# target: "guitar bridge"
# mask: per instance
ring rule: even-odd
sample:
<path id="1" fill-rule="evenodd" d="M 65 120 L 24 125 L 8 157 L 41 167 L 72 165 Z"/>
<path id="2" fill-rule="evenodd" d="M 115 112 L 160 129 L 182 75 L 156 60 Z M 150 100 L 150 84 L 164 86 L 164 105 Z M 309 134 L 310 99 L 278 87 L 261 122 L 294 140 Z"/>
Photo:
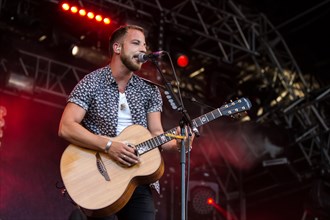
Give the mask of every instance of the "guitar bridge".
<path id="1" fill-rule="evenodd" d="M 103 177 L 104 177 L 106 181 L 110 181 L 110 178 L 108 174 L 105 166 L 103 162 L 101 157 L 100 156 L 99 152 L 97 152 L 95 156 L 96 156 L 96 163 L 98 170 Z"/>

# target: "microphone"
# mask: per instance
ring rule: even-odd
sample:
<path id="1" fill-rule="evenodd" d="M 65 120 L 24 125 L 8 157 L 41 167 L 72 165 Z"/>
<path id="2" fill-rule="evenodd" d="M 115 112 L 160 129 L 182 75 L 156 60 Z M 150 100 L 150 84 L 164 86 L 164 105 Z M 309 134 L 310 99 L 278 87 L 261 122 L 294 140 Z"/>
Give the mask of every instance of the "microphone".
<path id="1" fill-rule="evenodd" d="M 138 62 L 144 63 L 148 61 L 148 60 L 152 60 L 162 56 L 164 53 L 164 51 L 156 51 L 158 52 L 153 52 L 149 54 L 141 53 L 137 54 L 139 55 L 134 55 L 134 58 L 135 56 L 138 60 Z"/>

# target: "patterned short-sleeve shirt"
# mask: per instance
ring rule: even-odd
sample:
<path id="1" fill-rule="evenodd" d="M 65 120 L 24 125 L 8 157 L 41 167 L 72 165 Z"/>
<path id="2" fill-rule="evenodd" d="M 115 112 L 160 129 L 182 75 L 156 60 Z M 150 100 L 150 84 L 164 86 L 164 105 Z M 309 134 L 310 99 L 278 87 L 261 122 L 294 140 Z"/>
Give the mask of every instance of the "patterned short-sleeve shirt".
<path id="1" fill-rule="evenodd" d="M 86 114 L 82 122 L 82 124 L 85 128 L 94 133 L 100 135 L 104 135 L 112 137 L 116 136 L 116 128 L 118 124 L 119 93 L 117 84 L 112 74 L 110 67 L 108 66 L 96 70 L 86 75 L 75 87 L 69 96 L 67 101 L 77 104 L 86 110 Z M 136 75 L 133 74 L 126 88 L 125 93 L 132 116 L 133 123 L 141 125 L 147 128 L 147 113 L 153 112 L 162 111 L 162 100 L 160 92 L 158 88 L 148 83 Z"/>

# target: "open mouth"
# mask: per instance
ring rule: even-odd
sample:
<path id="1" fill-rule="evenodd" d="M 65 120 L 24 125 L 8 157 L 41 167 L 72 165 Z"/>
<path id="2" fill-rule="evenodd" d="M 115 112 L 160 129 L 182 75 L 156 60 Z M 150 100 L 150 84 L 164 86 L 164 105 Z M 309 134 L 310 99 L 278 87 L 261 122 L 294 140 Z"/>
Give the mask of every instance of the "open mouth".
<path id="1" fill-rule="evenodd" d="M 145 53 L 138 53 L 140 54 L 133 55 L 133 59 L 134 57 L 136 59 L 138 63 L 144 63 L 148 60 L 144 57 L 146 56 Z"/>
<path id="2" fill-rule="evenodd" d="M 139 63 L 139 61 L 138 54 L 134 54 L 136 55 L 133 55 L 132 59 Z"/>

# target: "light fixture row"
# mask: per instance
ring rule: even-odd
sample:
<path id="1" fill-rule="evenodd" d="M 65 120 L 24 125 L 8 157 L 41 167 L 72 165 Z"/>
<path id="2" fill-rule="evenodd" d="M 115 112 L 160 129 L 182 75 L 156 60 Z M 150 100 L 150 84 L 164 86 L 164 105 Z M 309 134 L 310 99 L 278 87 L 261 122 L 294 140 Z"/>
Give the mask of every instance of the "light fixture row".
<path id="1" fill-rule="evenodd" d="M 73 14 L 76 14 L 82 17 L 86 17 L 87 19 L 102 23 L 106 25 L 108 25 L 111 23 L 111 19 L 110 18 L 105 16 L 98 13 L 93 12 L 93 11 L 82 8 L 78 8 L 80 7 L 73 5 L 69 5 L 71 4 L 65 2 L 61 4 L 61 7 L 63 11 L 69 12 Z"/>

